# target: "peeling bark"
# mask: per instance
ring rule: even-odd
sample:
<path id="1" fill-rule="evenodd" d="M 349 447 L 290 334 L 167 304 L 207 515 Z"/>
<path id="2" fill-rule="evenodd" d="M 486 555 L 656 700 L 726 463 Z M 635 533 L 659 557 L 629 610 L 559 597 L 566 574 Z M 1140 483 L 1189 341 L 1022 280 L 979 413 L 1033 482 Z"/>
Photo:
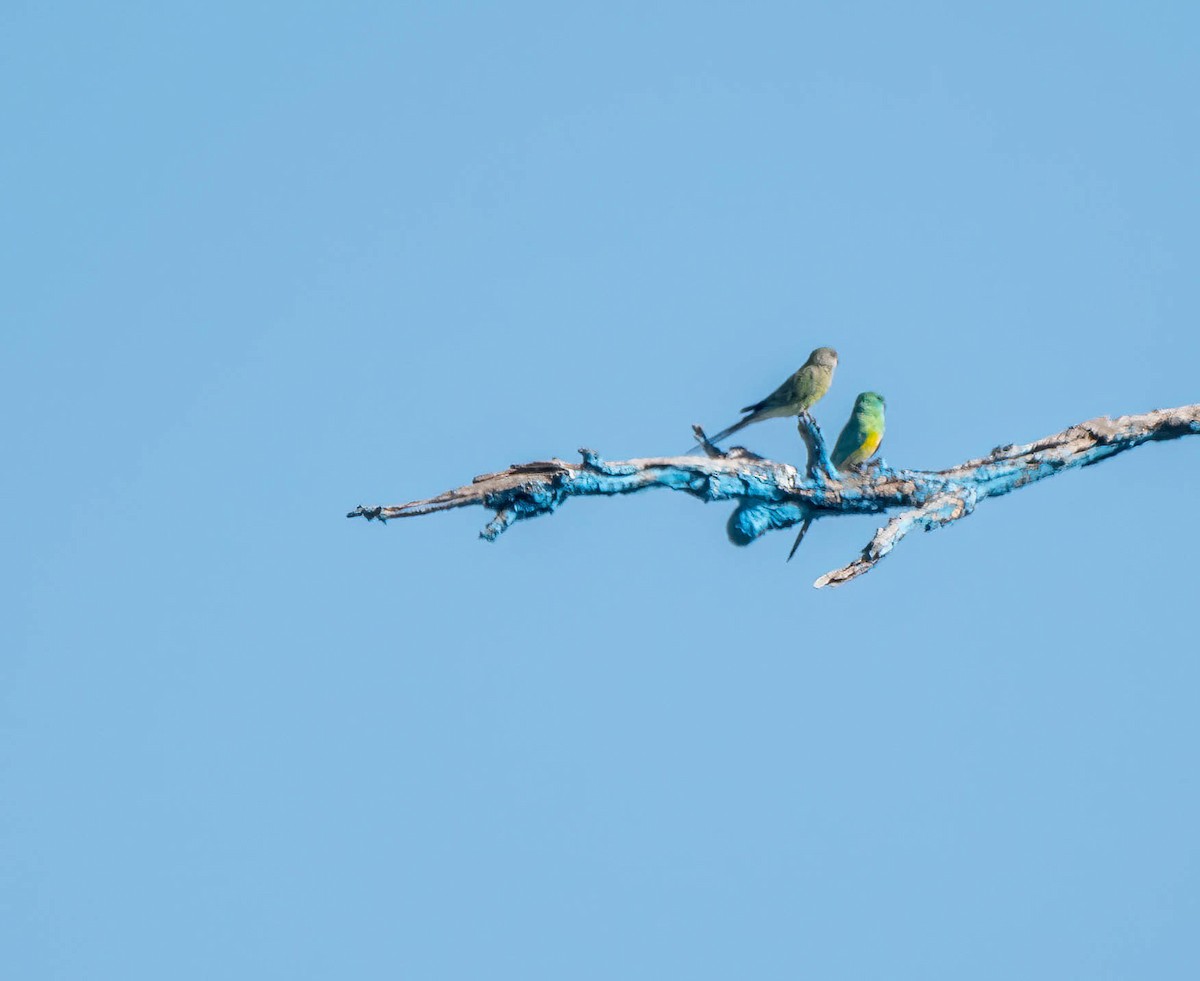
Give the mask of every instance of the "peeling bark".
<path id="1" fill-rule="evenodd" d="M 516 521 L 551 513 L 572 496 L 627 494 L 658 487 L 681 491 L 705 501 L 736 501 L 726 529 L 733 544 L 747 545 L 767 532 L 838 515 L 901 511 L 881 527 L 856 560 L 817 579 L 816 588 L 844 583 L 870 570 L 913 529 L 931 530 L 968 516 L 982 500 L 1006 494 L 1067 469 L 1092 465 L 1147 442 L 1200 434 L 1200 403 L 1196 404 L 1142 414 L 1089 420 L 1029 444 L 998 446 L 989 454 L 941 471 L 896 470 L 879 461 L 860 471 L 840 475 L 831 465 L 822 434 L 811 417 L 801 417 L 798 426 L 810 458 L 804 476 L 794 466 L 763 459 L 738 446 L 724 453 L 711 444 L 697 426 L 693 428 L 707 456 L 654 457 L 607 463 L 591 450 L 582 449 L 580 464 L 557 459 L 514 465 L 502 471 L 478 476 L 471 483 L 430 498 L 392 506 L 360 506 L 346 516 L 385 521 L 478 504 L 496 513 L 480 535 L 491 542 Z"/>

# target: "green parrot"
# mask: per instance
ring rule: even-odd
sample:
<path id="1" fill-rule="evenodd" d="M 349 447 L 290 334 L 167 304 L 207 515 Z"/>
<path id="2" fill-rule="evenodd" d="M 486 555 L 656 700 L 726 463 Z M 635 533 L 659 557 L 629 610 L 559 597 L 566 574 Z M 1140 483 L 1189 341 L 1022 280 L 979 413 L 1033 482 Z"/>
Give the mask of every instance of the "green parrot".
<path id="1" fill-rule="evenodd" d="M 832 464 L 840 471 L 845 471 L 867 461 L 880 447 L 885 432 L 885 398 L 877 392 L 865 392 L 858 395 L 849 420 L 840 433 L 831 456 Z"/>
<path id="2" fill-rule="evenodd" d="M 868 460 L 880 447 L 885 431 L 884 416 L 886 404 L 883 396 L 875 392 L 864 392 L 857 397 L 851 416 L 839 435 L 830 460 L 839 471 L 845 471 Z M 788 562 L 793 557 L 812 523 L 813 517 L 804 519 L 788 557 Z"/>
<path id="3" fill-rule="evenodd" d="M 821 347 L 812 351 L 806 363 L 765 399 L 742 409 L 747 415 L 733 425 L 710 437 L 709 442 L 714 444 L 750 424 L 767 419 L 803 415 L 826 394 L 830 387 L 838 360 L 837 351 L 828 347 Z"/>

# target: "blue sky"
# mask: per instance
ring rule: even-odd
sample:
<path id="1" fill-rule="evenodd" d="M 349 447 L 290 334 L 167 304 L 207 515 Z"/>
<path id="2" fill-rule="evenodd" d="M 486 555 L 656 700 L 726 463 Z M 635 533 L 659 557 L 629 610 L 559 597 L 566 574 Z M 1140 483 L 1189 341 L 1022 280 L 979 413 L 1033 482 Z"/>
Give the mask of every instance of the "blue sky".
<path id="1" fill-rule="evenodd" d="M 787 533 L 735 550 L 723 535 L 728 508 L 663 493 L 581 502 L 482 544 L 482 511 L 370 526 L 341 517 L 351 506 L 422 498 L 509 463 L 593 448 L 610 459 L 683 450 L 693 421 L 715 429 L 773 388 L 820 343 L 840 350 L 839 374 L 817 417 L 835 431 L 861 389 L 887 395 L 889 463 L 936 468 L 1088 418 L 1197 401 L 1198 12 L 1183 4 L 220 4 L 8 5 L 0 15 L 3 338 L 5 610 L 0 678 L 0 946 L 14 978 L 1194 978 L 1200 970 L 1200 807 L 1195 620 L 1200 440 L 1155 445 L 992 502 L 953 528 L 907 541 L 872 574 L 840 590 L 812 591 L 814 577 L 853 558 L 875 526 L 862 518 L 818 523 L 790 565 Z M 744 434 L 760 454 L 797 459 L 794 426 L 770 421 Z"/>

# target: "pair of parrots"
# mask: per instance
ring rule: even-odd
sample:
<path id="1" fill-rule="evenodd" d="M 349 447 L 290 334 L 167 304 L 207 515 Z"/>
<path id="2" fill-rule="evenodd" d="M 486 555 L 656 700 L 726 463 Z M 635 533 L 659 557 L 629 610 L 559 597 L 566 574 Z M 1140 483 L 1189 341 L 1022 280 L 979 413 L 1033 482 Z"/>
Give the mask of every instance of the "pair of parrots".
<path id="1" fill-rule="evenodd" d="M 709 442 L 715 443 L 753 423 L 772 418 L 807 415 L 809 409 L 828 392 L 838 360 L 836 350 L 822 346 L 812 352 L 805 364 L 765 399 L 741 410 L 746 415 L 738 422 L 712 437 Z M 841 472 L 866 462 L 880 447 L 884 434 L 885 400 L 878 392 L 862 392 L 857 398 L 849 420 L 840 433 L 831 456 L 832 463 Z"/>

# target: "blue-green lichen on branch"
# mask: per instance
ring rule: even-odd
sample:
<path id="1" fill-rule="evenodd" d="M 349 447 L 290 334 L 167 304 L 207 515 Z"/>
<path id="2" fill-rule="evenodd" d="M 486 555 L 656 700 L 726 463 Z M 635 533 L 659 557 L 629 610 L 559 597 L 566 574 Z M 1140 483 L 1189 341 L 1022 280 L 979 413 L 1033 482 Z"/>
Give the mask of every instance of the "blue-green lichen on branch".
<path id="1" fill-rule="evenodd" d="M 491 542 L 517 521 L 552 513 L 571 497 L 622 495 L 659 487 L 682 492 L 706 502 L 731 501 L 736 505 L 727 523 L 727 536 L 735 545 L 747 545 L 769 532 L 839 515 L 883 513 L 903 509 L 880 528 L 855 561 L 816 580 L 815 586 L 838 585 L 868 571 L 911 531 L 936 529 L 968 515 L 985 499 L 1003 495 L 1063 471 L 1092 465 L 1144 443 L 1200 434 L 1200 404 L 1134 415 L 1090 420 L 1031 443 L 1000 446 L 987 455 L 940 471 L 893 469 L 881 461 L 841 474 L 831 463 L 821 431 L 810 417 L 801 416 L 798 428 L 808 450 L 808 464 L 803 474 L 794 466 L 761 458 L 738 446 L 722 454 L 696 429 L 706 456 L 656 457 L 610 462 L 583 448 L 579 464 L 556 459 L 517 465 L 475 478 L 470 484 L 427 499 L 391 506 L 358 507 L 346 516 L 383 521 L 477 504 L 495 513 L 480 535 Z"/>

